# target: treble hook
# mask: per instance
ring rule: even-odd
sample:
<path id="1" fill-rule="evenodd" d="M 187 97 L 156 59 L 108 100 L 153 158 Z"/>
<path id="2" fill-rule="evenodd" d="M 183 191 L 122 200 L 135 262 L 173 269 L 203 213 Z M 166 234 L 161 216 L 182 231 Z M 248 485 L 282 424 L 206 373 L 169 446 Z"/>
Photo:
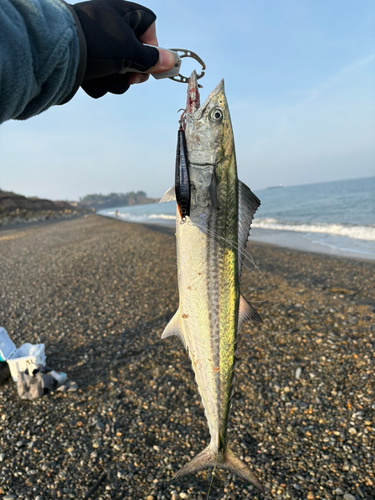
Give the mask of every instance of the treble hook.
<path id="1" fill-rule="evenodd" d="M 179 120 L 180 128 L 179 130 L 185 130 L 186 126 L 186 116 L 185 118 L 186 113 L 186 109 L 185 109 L 182 108 L 177 111 L 179 112 L 183 111 L 183 113 L 181 115 Z"/>

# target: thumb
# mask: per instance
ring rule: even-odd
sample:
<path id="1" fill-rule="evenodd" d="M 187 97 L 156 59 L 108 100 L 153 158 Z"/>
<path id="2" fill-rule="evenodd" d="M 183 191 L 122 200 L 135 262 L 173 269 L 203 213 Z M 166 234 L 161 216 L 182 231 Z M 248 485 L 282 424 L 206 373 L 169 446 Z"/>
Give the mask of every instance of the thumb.
<path id="1" fill-rule="evenodd" d="M 155 47 L 158 49 L 159 53 L 159 59 L 155 66 L 151 67 L 148 71 L 148 73 L 154 74 L 164 72 L 169 70 L 173 67 L 175 63 L 175 59 L 173 55 L 170 51 L 162 49 Z"/>

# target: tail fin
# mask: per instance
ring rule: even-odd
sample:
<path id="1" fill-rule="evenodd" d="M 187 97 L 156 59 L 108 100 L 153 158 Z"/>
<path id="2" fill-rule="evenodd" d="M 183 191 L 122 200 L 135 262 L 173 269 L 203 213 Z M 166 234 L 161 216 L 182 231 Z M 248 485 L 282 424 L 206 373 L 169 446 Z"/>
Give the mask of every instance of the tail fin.
<path id="1" fill-rule="evenodd" d="M 182 477 L 186 475 L 193 474 L 196 472 L 209 467 L 214 467 L 216 459 L 215 454 L 212 453 L 210 445 L 207 448 L 197 455 L 189 462 L 184 465 L 177 473 L 174 478 L 175 479 Z"/>
<path id="2" fill-rule="evenodd" d="M 215 466 L 226 469 L 237 475 L 243 479 L 255 485 L 260 491 L 264 493 L 264 488 L 254 473 L 252 473 L 246 464 L 236 457 L 232 451 L 228 448 L 225 453 L 221 453 L 213 452 L 210 445 L 195 457 L 178 471 L 174 479 L 182 477 L 189 474 L 193 474 L 208 467 L 215 467 Z"/>
<path id="3" fill-rule="evenodd" d="M 256 486 L 262 493 L 266 493 L 263 486 L 255 474 L 251 472 L 247 465 L 245 463 L 235 456 L 233 452 L 228 448 L 225 455 L 225 463 L 221 464 L 221 468 L 222 467 L 229 470 L 237 475 L 243 479 L 250 482 Z"/>

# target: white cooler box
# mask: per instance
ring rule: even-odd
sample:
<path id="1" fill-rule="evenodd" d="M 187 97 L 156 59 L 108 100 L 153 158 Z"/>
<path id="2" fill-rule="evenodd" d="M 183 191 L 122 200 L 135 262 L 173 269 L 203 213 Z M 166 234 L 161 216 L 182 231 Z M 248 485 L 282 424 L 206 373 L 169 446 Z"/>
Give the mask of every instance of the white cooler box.
<path id="1" fill-rule="evenodd" d="M 17 381 L 19 372 L 23 372 L 28 368 L 34 369 L 36 365 L 46 365 L 45 344 L 39 344 L 33 345 L 29 343 L 22 344 L 18 349 L 8 335 L 6 331 L 3 327 L 0 327 L 0 361 L 7 361 L 13 381 Z"/>

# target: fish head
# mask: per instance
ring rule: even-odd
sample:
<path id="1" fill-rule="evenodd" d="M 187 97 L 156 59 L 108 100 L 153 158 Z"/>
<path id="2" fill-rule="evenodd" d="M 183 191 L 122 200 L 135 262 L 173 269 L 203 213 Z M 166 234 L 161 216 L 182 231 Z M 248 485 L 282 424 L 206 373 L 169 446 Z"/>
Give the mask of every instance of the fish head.
<path id="1" fill-rule="evenodd" d="M 232 128 L 227 100 L 225 94 L 223 79 L 212 92 L 204 103 L 200 106 L 200 99 L 196 73 L 194 70 L 189 79 L 187 95 L 186 116 L 186 129 L 185 129 L 187 145 L 189 156 L 189 163 L 202 166 L 207 165 L 215 166 L 224 157 L 231 153 L 234 144 Z"/>

